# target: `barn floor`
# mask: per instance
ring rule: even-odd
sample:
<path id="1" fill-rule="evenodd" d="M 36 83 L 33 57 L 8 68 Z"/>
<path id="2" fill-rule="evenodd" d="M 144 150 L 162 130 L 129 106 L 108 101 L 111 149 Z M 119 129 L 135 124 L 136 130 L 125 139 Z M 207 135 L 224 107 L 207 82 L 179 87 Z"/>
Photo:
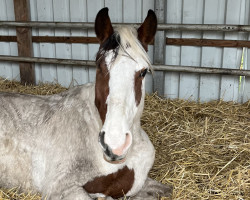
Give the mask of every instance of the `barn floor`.
<path id="1" fill-rule="evenodd" d="M 156 149 L 156 158 L 154 166 L 150 173 L 151 177 L 166 184 L 172 184 L 174 187 L 173 199 L 230 199 L 245 200 L 250 199 L 250 101 L 244 104 L 238 104 L 231 102 L 218 101 L 206 103 L 198 103 L 181 100 L 172 100 L 162 99 L 155 94 L 146 97 L 145 103 L 145 107 L 142 119 L 142 125 L 144 129 L 149 135 Z M 16 82 L 5 81 L 0 79 L 0 91 L 19 92 L 44 95 L 56 93 L 66 90 L 58 85 L 22 86 Z M 41 199 L 39 195 L 25 194 L 18 194 L 18 188 L 9 190 L 0 189 L 0 199 L 9 200 L 17 199 L 36 200 Z"/>

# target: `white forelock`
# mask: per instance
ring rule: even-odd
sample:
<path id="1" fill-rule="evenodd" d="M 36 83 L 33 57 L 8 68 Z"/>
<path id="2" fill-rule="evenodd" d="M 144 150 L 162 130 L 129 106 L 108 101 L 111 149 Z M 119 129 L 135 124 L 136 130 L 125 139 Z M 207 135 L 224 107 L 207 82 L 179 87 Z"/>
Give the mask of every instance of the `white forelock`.
<path id="1" fill-rule="evenodd" d="M 142 58 L 143 61 L 147 63 L 147 67 L 151 69 L 152 70 L 151 62 L 149 57 L 147 53 L 144 49 L 140 42 L 137 38 L 138 34 L 137 35 L 137 30 L 132 26 L 119 26 L 115 28 L 115 33 L 116 38 L 120 37 L 120 39 L 118 55 L 115 61 L 113 62 L 116 62 L 120 57 L 125 55 L 126 56 L 130 57 L 132 59 L 137 62 L 136 58 Z M 117 41 L 119 41 L 118 38 Z"/>

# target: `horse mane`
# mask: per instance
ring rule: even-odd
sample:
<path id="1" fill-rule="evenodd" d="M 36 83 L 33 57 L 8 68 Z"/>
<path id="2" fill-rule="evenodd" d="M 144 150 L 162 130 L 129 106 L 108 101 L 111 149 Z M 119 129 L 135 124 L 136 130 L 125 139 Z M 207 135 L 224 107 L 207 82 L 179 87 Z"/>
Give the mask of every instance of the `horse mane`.
<path id="1" fill-rule="evenodd" d="M 152 71 L 152 67 L 150 59 L 147 53 L 144 49 L 140 42 L 137 38 L 137 31 L 134 27 L 130 26 L 119 26 L 114 29 L 114 33 L 102 44 L 98 53 L 97 54 L 96 61 L 98 65 L 102 59 L 100 59 L 109 54 L 111 50 L 113 53 L 111 60 L 111 65 L 113 66 L 115 62 L 115 61 L 119 60 L 120 55 L 121 56 L 127 56 L 136 62 L 136 58 L 140 57 L 147 63 L 150 70 Z"/>

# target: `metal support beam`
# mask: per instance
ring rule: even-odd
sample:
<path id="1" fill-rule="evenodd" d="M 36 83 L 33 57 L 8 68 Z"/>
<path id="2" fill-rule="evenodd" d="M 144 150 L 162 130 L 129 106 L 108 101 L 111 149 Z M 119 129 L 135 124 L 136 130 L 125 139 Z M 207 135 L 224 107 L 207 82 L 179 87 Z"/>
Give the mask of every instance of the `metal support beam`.
<path id="1" fill-rule="evenodd" d="M 238 25 L 216 24 L 171 24 L 159 23 L 158 26 L 158 30 L 165 30 L 192 31 L 213 31 L 232 32 L 250 32 L 250 25 Z M 34 21 L 30 22 L 4 21 L 0 21 L 0 27 L 8 28 L 9 27 L 24 27 L 45 28 L 53 28 L 74 29 L 93 29 L 94 27 L 94 23 L 84 22 L 48 22 Z M 138 27 L 142 24 L 136 23 L 113 23 L 111 24 L 115 27 L 122 25 L 131 25 L 135 27 L 136 28 L 140 28 Z"/>
<path id="2" fill-rule="evenodd" d="M 159 71 L 163 71 L 184 72 L 192 73 L 209 74 L 215 74 L 226 75 L 245 76 L 250 77 L 250 70 L 231 69 L 227 68 L 223 68 L 203 67 L 181 66 L 173 65 L 152 65 L 155 72 Z M 17 62 L 21 62 L 40 63 L 51 64 L 72 65 L 82 67 L 84 66 L 95 67 L 96 65 L 95 61 L 85 60 L 60 59 L 54 58 L 29 57 L 12 56 L 0 55 L 0 61 Z"/>
<path id="3" fill-rule="evenodd" d="M 166 48 L 165 39 L 165 31 L 163 30 L 158 30 L 155 37 L 154 44 L 154 52 L 153 63 L 156 64 L 162 65 L 165 64 L 165 46 Z M 158 95 L 163 97 L 164 95 L 164 85 L 165 75 L 164 71 L 157 71 L 154 73 L 153 80 L 153 91 L 156 92 L 157 90 Z M 158 23 L 164 23 L 165 15 L 165 0 L 155 0 L 155 11 L 158 21 Z"/>
<path id="4" fill-rule="evenodd" d="M 95 61 L 83 60 L 62 59 L 52 58 L 33 57 L 28 57 L 14 56 L 10 56 L 0 55 L 0 61 L 18 62 L 24 62 L 35 63 L 52 64 L 66 65 L 83 66 L 96 66 Z"/>

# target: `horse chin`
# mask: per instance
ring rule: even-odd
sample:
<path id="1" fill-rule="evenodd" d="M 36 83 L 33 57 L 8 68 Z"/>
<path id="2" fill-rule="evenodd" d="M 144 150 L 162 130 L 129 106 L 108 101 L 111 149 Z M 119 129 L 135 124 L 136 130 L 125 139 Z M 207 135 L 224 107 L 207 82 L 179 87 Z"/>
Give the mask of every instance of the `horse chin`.
<path id="1" fill-rule="evenodd" d="M 126 160 L 126 156 L 123 157 L 117 160 L 113 160 L 106 156 L 104 152 L 103 156 L 104 160 L 109 163 L 114 164 L 121 164 L 125 162 Z"/>

